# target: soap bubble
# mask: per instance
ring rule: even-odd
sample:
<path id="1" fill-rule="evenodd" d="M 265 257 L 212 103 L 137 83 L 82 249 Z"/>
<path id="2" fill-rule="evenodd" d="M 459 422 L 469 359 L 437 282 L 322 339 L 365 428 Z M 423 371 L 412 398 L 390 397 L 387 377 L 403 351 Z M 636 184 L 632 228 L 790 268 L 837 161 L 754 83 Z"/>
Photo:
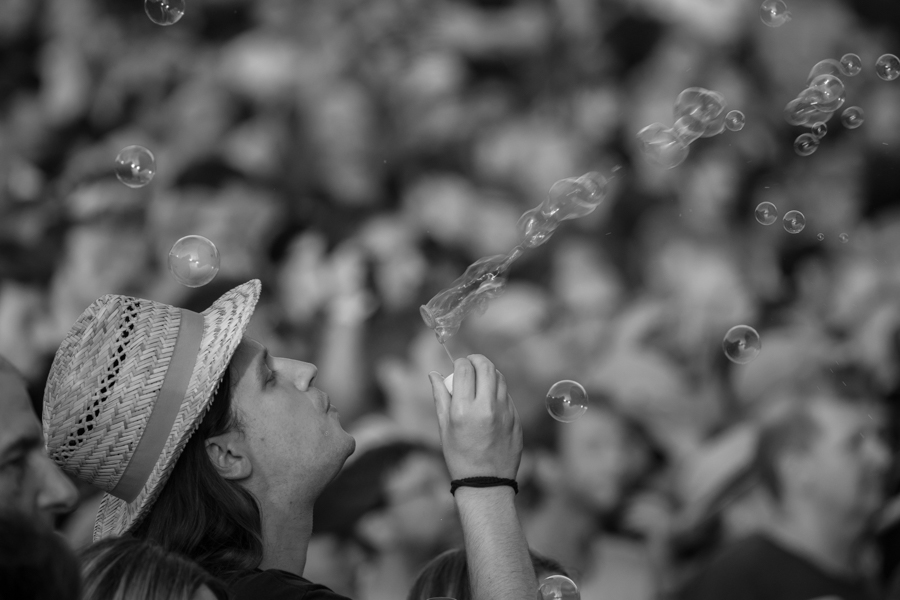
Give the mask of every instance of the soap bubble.
<path id="1" fill-rule="evenodd" d="M 812 135 L 819 139 L 820 139 L 826 135 L 828 130 L 827 125 L 825 122 L 820 121 L 813 124 L 811 130 Z"/>
<path id="2" fill-rule="evenodd" d="M 825 234 L 823 233 L 818 233 L 817 235 L 817 239 L 820 241 L 824 241 L 825 237 Z"/>
<path id="3" fill-rule="evenodd" d="M 760 7 L 760 17 L 763 23 L 770 27 L 780 27 L 791 19 L 791 14 L 782 0 L 765 0 Z"/>
<path id="4" fill-rule="evenodd" d="M 865 117 L 864 112 L 860 107 L 852 106 L 844 110 L 841 115 L 841 121 L 844 126 L 849 129 L 853 129 L 857 128 L 863 124 Z"/>
<path id="5" fill-rule="evenodd" d="M 701 137 L 710 137 L 721 134 L 725 127 L 726 110 L 727 103 L 721 93 L 697 87 L 684 89 L 676 99 L 673 112 L 676 123 L 685 116 L 697 121 L 697 126 L 702 128 Z"/>
<path id="6" fill-rule="evenodd" d="M 177 281 L 183 285 L 193 288 L 200 287 L 209 283 L 218 273 L 220 266 L 219 254 L 215 245 L 207 238 L 197 235 L 189 235 L 178 240 L 173 246 L 168 255 L 168 265 L 169 269 Z"/>
<path id="7" fill-rule="evenodd" d="M 800 211 L 792 210 L 784 214 L 783 221 L 784 228 L 788 233 L 795 234 L 800 233 L 805 228 L 806 220 L 804 215 Z"/>
<path id="8" fill-rule="evenodd" d="M 818 139 L 811 133 L 806 133 L 798 136 L 794 142 L 794 148 L 796 153 L 801 156 L 809 156 L 815 152 L 818 147 L 819 143 Z"/>
<path id="9" fill-rule="evenodd" d="M 834 75 L 828 74 L 822 74 L 817 76 L 812 80 L 807 89 L 801 93 L 800 98 L 807 101 L 818 110 L 826 112 L 834 112 L 842 106 L 845 100 L 845 88 L 842 81 Z"/>
<path id="10" fill-rule="evenodd" d="M 741 111 L 733 110 L 727 113 L 725 121 L 725 126 L 728 130 L 736 132 L 742 130 L 745 124 L 745 116 Z"/>
<path id="11" fill-rule="evenodd" d="M 546 396 L 546 406 L 550 415 L 559 422 L 570 423 L 581 417 L 588 409 L 588 398 L 585 388 L 576 381 L 568 380 L 562 380 L 552 385 Z"/>
<path id="12" fill-rule="evenodd" d="M 667 169 L 671 169 L 679 165 L 685 160 L 689 153 L 688 146 L 676 136 L 673 130 L 657 122 L 642 129 L 637 135 L 641 145 L 642 153 L 648 161 L 657 166 Z"/>
<path id="13" fill-rule="evenodd" d="M 539 592 L 542 600 L 580 600 L 580 593 L 575 583 L 570 579 L 562 575 L 551 575 L 543 580 L 539 588 Z"/>
<path id="14" fill-rule="evenodd" d="M 842 243 L 847 243 L 849 240 L 849 235 L 846 233 L 842 233 L 838 235 L 839 239 Z"/>
<path id="15" fill-rule="evenodd" d="M 857 55 L 853 53 L 848 53 L 843 56 L 840 61 L 841 69 L 842 73 L 847 76 L 855 76 L 861 72 L 862 66 L 861 58 Z"/>
<path id="16" fill-rule="evenodd" d="M 145 11 L 147 15 L 153 23 L 164 26 L 172 25 L 180 20 L 184 14 L 185 4 L 185 0 L 145 0 L 144 5 Z"/>
<path id="17" fill-rule="evenodd" d="M 686 145 L 691 143 L 701 137 L 705 130 L 705 125 L 698 119 L 689 115 L 685 115 L 677 119 L 672 129 L 675 135 Z"/>
<path id="18" fill-rule="evenodd" d="M 826 74 L 838 77 L 844 75 L 842 63 L 834 59 L 828 58 L 820 61 L 813 66 L 809 73 L 806 81 L 806 85 L 809 86 L 816 77 Z"/>
<path id="19" fill-rule="evenodd" d="M 148 184 L 154 177 L 156 170 L 155 158 L 149 150 L 141 146 L 133 145 L 125 148 L 118 154 L 115 160 L 115 174 L 120 181 L 131 188 L 139 188 Z"/>
<path id="20" fill-rule="evenodd" d="M 772 202 L 763 201 L 755 208 L 755 217 L 758 222 L 763 225 L 771 225 L 777 220 L 778 214 L 776 206 Z"/>
<path id="21" fill-rule="evenodd" d="M 751 327 L 744 325 L 737 325 L 728 330 L 723 340 L 723 349 L 727 358 L 733 362 L 739 364 L 747 364 L 757 357 L 761 349 L 761 342 L 760 337 L 757 331 Z"/>
<path id="22" fill-rule="evenodd" d="M 833 111 L 827 111 L 821 110 L 817 105 L 818 98 L 815 91 L 805 90 L 801 95 L 788 103 L 785 107 L 783 114 L 786 121 L 790 124 L 796 126 L 806 126 L 820 121 L 824 122 L 830 119 Z"/>
<path id="23" fill-rule="evenodd" d="M 892 54 L 884 54 L 876 61 L 875 69 L 878 76 L 885 81 L 892 81 L 900 77 L 900 59 L 896 56 Z"/>

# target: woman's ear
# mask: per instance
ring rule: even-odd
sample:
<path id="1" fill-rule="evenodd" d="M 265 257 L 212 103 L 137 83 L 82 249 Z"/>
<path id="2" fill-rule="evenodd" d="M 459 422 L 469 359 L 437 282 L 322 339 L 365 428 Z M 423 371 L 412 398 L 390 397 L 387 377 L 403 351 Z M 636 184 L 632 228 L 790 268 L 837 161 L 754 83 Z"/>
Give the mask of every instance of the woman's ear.
<path id="1" fill-rule="evenodd" d="M 252 472 L 252 466 L 245 450 L 241 434 L 235 430 L 221 435 L 212 437 L 206 440 L 206 448 L 208 456 L 218 473 L 224 478 L 230 480 L 240 480 L 248 478 Z"/>

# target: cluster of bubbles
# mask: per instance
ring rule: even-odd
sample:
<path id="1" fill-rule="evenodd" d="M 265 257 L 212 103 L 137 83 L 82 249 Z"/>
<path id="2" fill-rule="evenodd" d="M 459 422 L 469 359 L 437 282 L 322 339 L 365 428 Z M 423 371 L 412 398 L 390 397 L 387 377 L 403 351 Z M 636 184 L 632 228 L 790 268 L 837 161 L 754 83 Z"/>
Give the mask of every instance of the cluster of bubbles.
<path id="1" fill-rule="evenodd" d="M 451 286 L 435 295 L 428 303 L 420 307 L 420 313 L 427 326 L 434 330 L 439 342 L 443 344 L 450 337 L 456 333 L 465 317 L 473 311 L 482 312 L 486 309 L 488 301 L 503 293 L 511 264 L 527 249 L 536 247 L 546 242 L 563 221 L 582 217 L 594 211 L 604 199 L 607 193 L 608 181 L 602 174 L 590 172 L 577 178 L 567 178 L 556 182 L 551 188 L 546 199 L 538 206 L 524 213 L 517 224 L 521 233 L 520 242 L 509 253 L 481 258 L 467 268 L 463 275 L 453 282 Z"/>
<path id="2" fill-rule="evenodd" d="M 729 329 L 726 333 L 722 343 L 724 352 L 726 357 L 733 362 L 739 364 L 747 364 L 754 360 L 758 355 L 761 349 L 761 342 L 759 334 L 754 328 L 746 325 L 738 325 Z"/>
<path id="3" fill-rule="evenodd" d="M 659 123 L 654 123 L 640 130 L 637 135 L 643 155 L 652 163 L 662 168 L 671 169 L 682 163 L 689 154 L 689 144 L 701 137 L 711 137 L 722 133 L 726 128 L 732 131 L 740 131 L 744 127 L 746 119 L 742 112 L 735 110 L 726 113 L 726 102 L 724 96 L 717 92 L 696 87 L 683 90 L 677 98 L 673 109 L 675 121 L 671 128 Z"/>
<path id="4" fill-rule="evenodd" d="M 764 201 L 759 204 L 755 210 L 755 218 L 760 224 L 768 226 L 774 224 L 778 218 L 778 211 L 776 206 L 772 202 Z M 788 233 L 795 234 L 799 233 L 806 227 L 806 219 L 802 212 L 795 210 L 786 212 L 783 218 L 783 224 L 784 228 Z"/>
<path id="5" fill-rule="evenodd" d="M 808 156 L 814 153 L 818 147 L 820 139 L 828 132 L 826 123 L 844 104 L 846 100 L 845 87 L 841 77 L 852 77 L 858 75 L 862 69 L 860 56 L 848 53 L 838 61 L 830 58 L 820 61 L 811 69 L 806 83 L 807 87 L 794 99 L 787 104 L 784 110 L 784 118 L 791 125 L 810 127 L 810 132 L 802 134 L 795 139 L 794 146 L 795 152 L 801 156 Z M 861 117 L 862 111 L 857 107 L 852 107 L 848 110 L 852 120 L 854 115 Z"/>
<path id="6" fill-rule="evenodd" d="M 582 416 L 588 409 L 588 396 L 584 387 L 578 382 L 571 380 L 561 380 L 551 386 L 546 395 L 546 407 L 551 417 L 558 421 L 565 423 L 573 422 Z"/>
<path id="7" fill-rule="evenodd" d="M 185 9 L 185 0 L 144 0 L 144 6 L 145 12 L 151 21 L 157 25 L 168 26 L 178 22 L 183 16 Z"/>
<path id="8" fill-rule="evenodd" d="M 765 25 L 775 28 L 779 27 L 791 20 L 792 16 L 783 0 L 765 0 L 760 7 L 760 18 Z"/>

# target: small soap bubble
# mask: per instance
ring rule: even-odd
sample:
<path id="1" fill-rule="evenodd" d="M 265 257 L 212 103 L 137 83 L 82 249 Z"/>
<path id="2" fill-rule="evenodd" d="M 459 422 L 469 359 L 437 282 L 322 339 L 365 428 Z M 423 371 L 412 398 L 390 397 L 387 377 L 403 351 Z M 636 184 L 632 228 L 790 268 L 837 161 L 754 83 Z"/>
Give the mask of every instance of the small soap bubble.
<path id="1" fill-rule="evenodd" d="M 841 69 L 842 73 L 847 76 L 856 76 L 862 71 L 862 62 L 860 57 L 853 53 L 848 53 L 843 56 L 840 61 Z"/>
<path id="2" fill-rule="evenodd" d="M 726 114 L 725 127 L 729 130 L 735 132 L 742 130 L 745 124 L 745 116 L 741 111 L 733 110 Z"/>
<path id="3" fill-rule="evenodd" d="M 860 107 L 852 106 L 844 110 L 841 115 L 841 121 L 844 126 L 849 129 L 855 129 L 862 125 L 865 118 L 864 112 Z"/>
<path id="4" fill-rule="evenodd" d="M 168 26 L 177 22 L 182 18 L 185 8 L 185 0 L 145 0 L 144 5 L 145 11 L 150 20 L 157 25 Z"/>
<path id="5" fill-rule="evenodd" d="M 576 381 L 568 380 L 563 380 L 553 384 L 547 393 L 546 400 L 546 406 L 549 413 L 556 420 L 565 423 L 573 422 L 582 416 L 588 409 L 588 398 L 585 388 Z"/>
<path id="6" fill-rule="evenodd" d="M 784 228 L 788 233 L 795 234 L 800 233 L 805 228 L 806 220 L 804 215 L 800 211 L 792 210 L 784 214 L 783 221 Z"/>
<path id="7" fill-rule="evenodd" d="M 758 222 L 763 225 L 771 225 L 777 220 L 778 214 L 776 206 L 772 202 L 763 201 L 755 208 L 755 217 Z"/>
<path id="8" fill-rule="evenodd" d="M 875 69 L 878 76 L 883 80 L 888 81 L 892 81 L 900 77 L 900 59 L 896 56 L 892 54 L 883 54 L 876 62 Z"/>
<path id="9" fill-rule="evenodd" d="M 195 288 L 208 284 L 218 273 L 220 266 L 220 260 L 217 248 L 211 241 L 204 237 L 197 235 L 189 235 L 178 240 L 173 246 L 168 255 L 168 268 L 178 282 L 188 287 Z"/>
<path id="10" fill-rule="evenodd" d="M 156 172 L 155 158 L 149 150 L 141 146 L 133 145 L 125 148 L 118 154 L 115 160 L 115 172 L 118 179 L 127 186 L 133 188 L 140 188 L 150 183 Z"/>
<path id="11" fill-rule="evenodd" d="M 542 600 L 580 600 L 581 596 L 576 584 L 570 579 L 562 575 L 551 575 L 543 580 L 539 588 L 539 592 Z"/>
<path id="12" fill-rule="evenodd" d="M 761 349 L 761 342 L 760 337 L 757 331 L 751 327 L 744 325 L 738 325 L 728 330 L 723 340 L 723 349 L 727 358 L 733 362 L 739 364 L 747 364 L 757 357 Z"/>
<path id="13" fill-rule="evenodd" d="M 847 243 L 850 239 L 848 234 L 846 233 L 842 233 L 838 236 L 841 243 Z"/>
<path id="14" fill-rule="evenodd" d="M 636 134 L 641 143 L 642 152 L 647 160 L 657 166 L 667 169 L 671 169 L 681 164 L 688 157 L 689 150 L 687 145 L 677 137 L 672 129 L 658 123 L 653 123 Z"/>
<path id="15" fill-rule="evenodd" d="M 820 121 L 812 125 L 811 130 L 812 135 L 816 137 L 816 139 L 820 139 L 826 135 L 828 130 L 827 125 L 825 122 Z"/>
<path id="16" fill-rule="evenodd" d="M 823 233 L 818 233 L 817 235 L 817 239 L 820 241 L 824 241 L 825 237 L 825 234 Z"/>
<path id="17" fill-rule="evenodd" d="M 760 17 L 763 23 L 771 28 L 780 27 L 791 19 L 791 14 L 788 10 L 786 4 L 781 0 L 765 0 L 760 7 Z"/>
<path id="18" fill-rule="evenodd" d="M 806 133 L 798 136 L 794 142 L 794 148 L 796 153 L 801 156 L 809 156 L 815 152 L 818 147 L 819 143 L 818 139 L 811 133 Z"/>

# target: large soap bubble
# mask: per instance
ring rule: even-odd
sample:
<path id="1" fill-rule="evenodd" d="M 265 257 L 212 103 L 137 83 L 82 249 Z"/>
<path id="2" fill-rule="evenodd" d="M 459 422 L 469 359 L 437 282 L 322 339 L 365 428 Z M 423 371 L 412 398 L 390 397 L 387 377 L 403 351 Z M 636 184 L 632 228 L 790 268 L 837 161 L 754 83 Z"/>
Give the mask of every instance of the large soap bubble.
<path id="1" fill-rule="evenodd" d="M 220 266 L 219 254 L 215 245 L 207 238 L 197 235 L 189 235 L 178 240 L 173 246 L 168 255 L 168 268 L 178 282 L 185 286 L 195 288 L 208 284 L 218 273 Z"/>

